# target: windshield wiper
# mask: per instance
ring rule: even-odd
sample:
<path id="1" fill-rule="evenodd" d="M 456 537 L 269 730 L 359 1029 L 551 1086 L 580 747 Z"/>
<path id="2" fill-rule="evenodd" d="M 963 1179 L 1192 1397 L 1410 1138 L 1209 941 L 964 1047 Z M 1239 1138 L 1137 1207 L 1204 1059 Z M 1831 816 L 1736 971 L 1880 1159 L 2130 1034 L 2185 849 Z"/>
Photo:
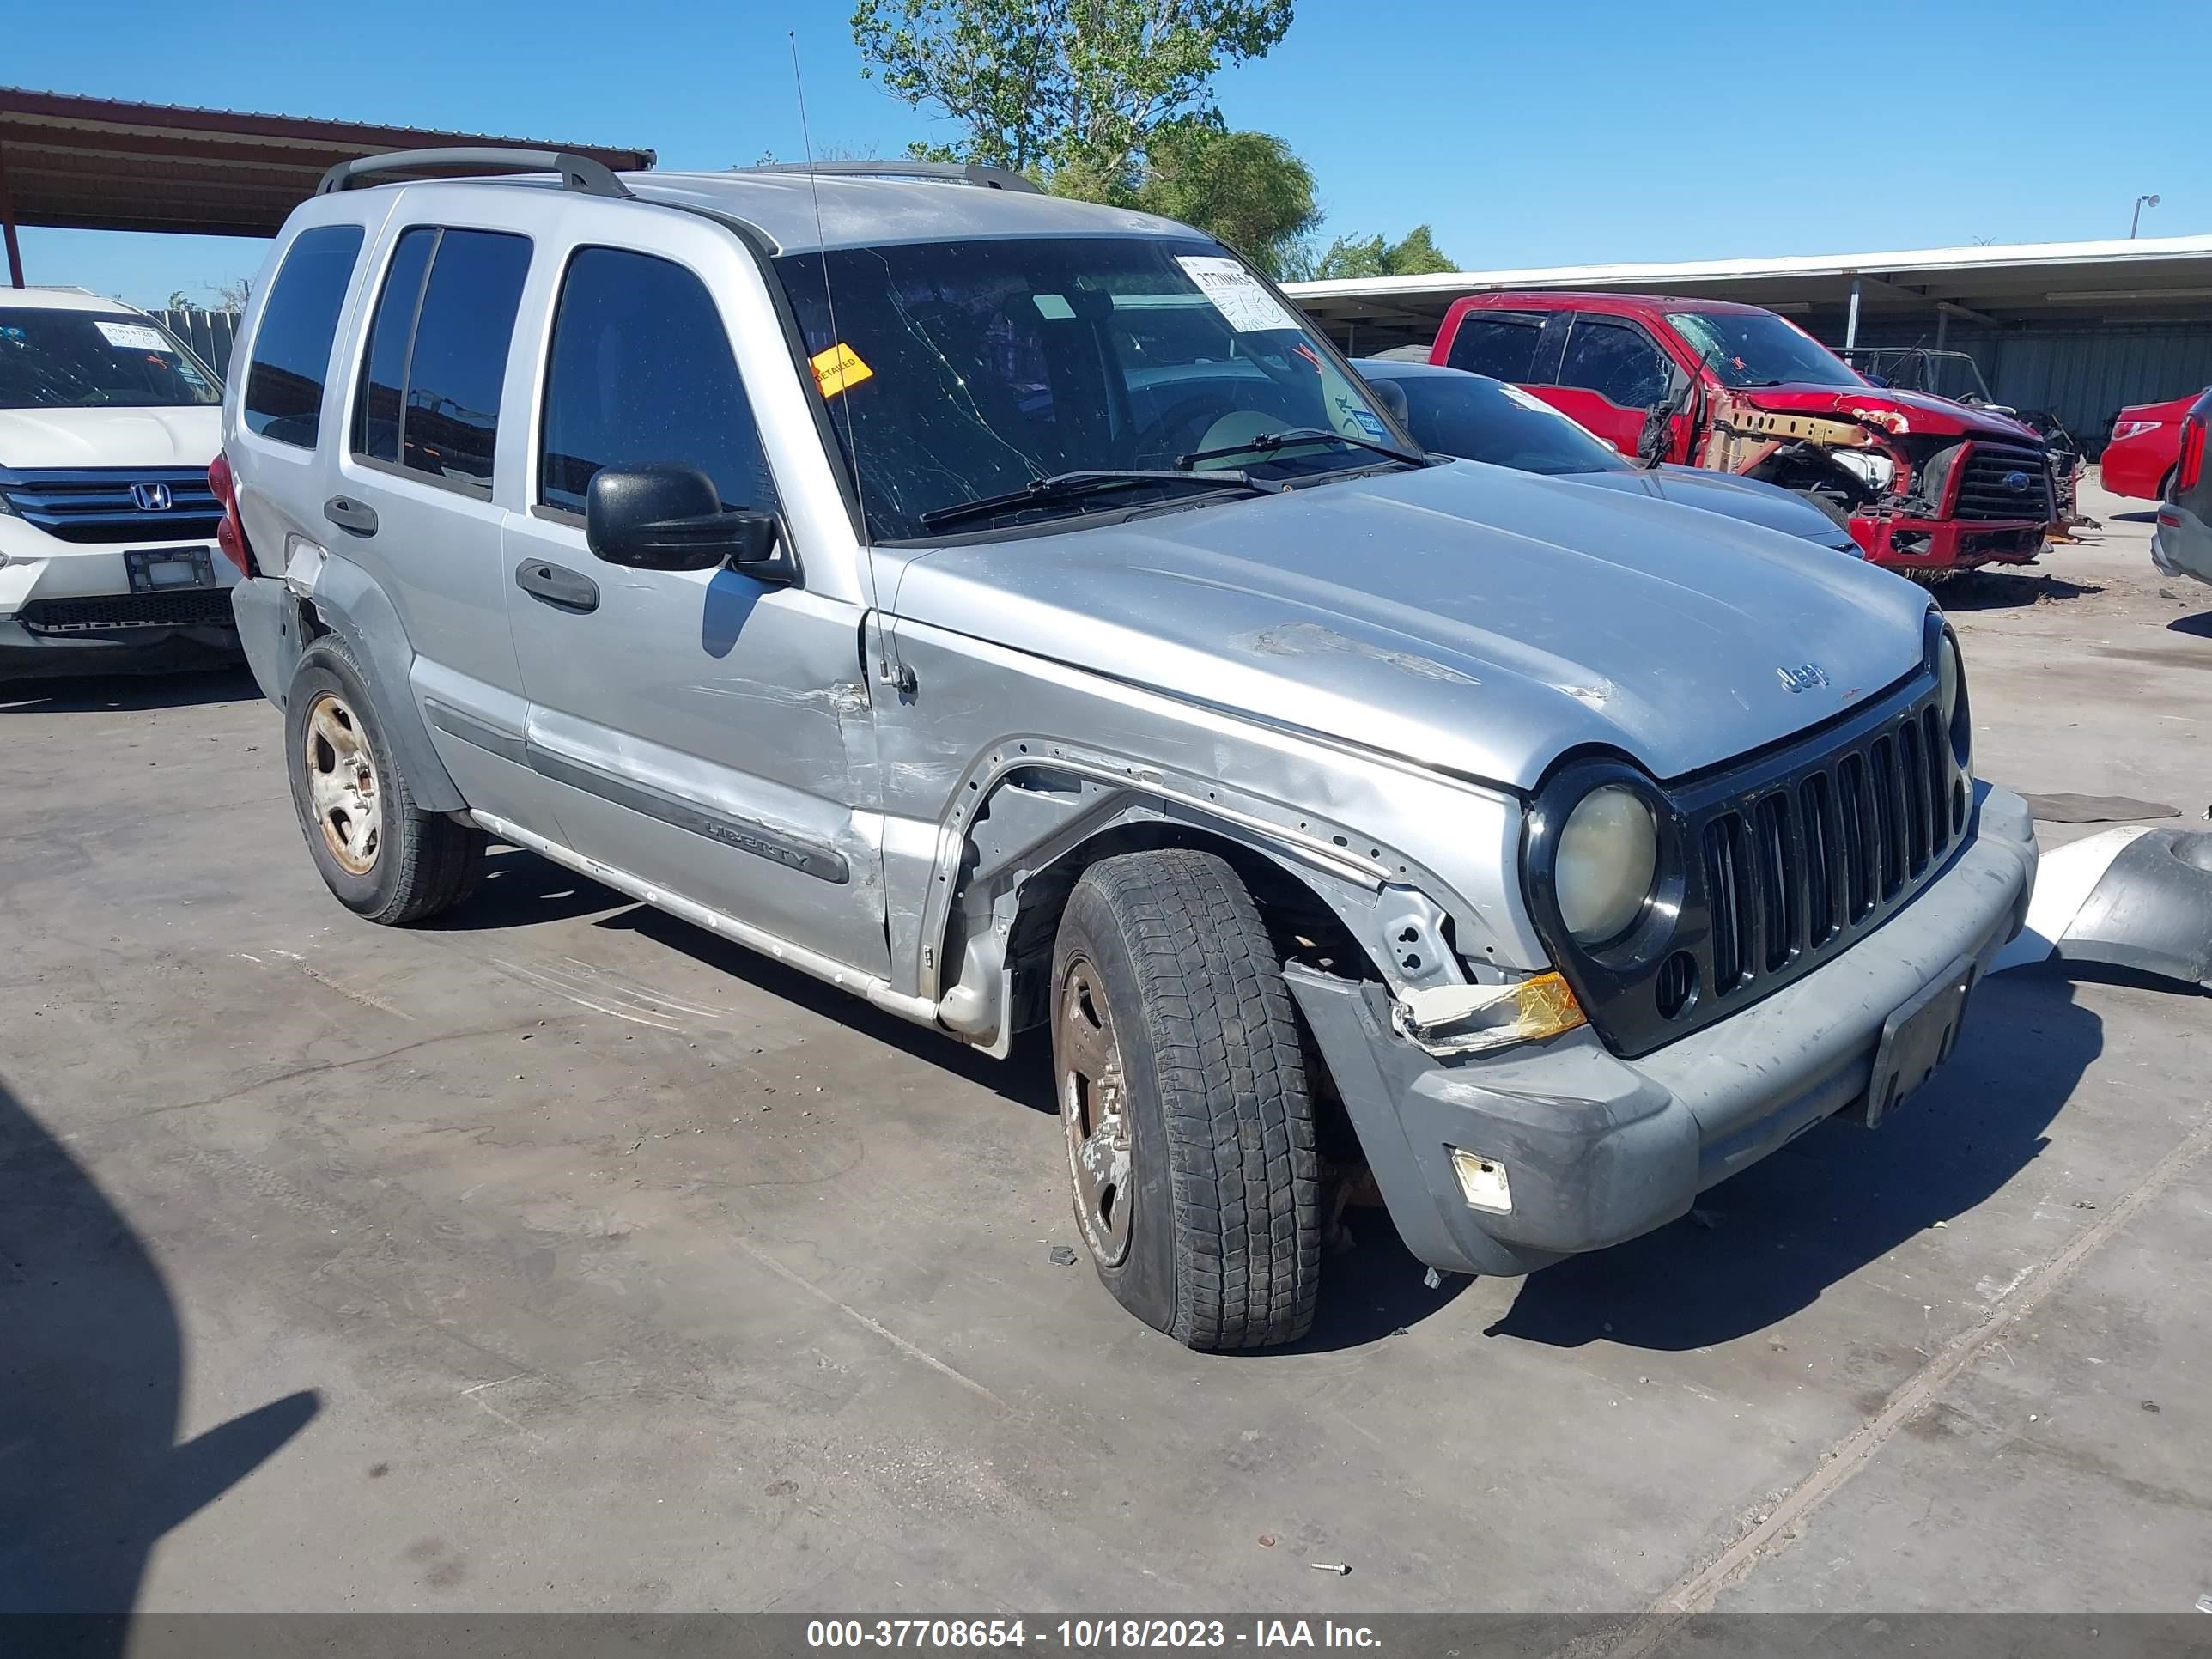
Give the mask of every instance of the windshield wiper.
<path id="1" fill-rule="evenodd" d="M 1099 492 L 1139 487 L 1150 483 L 1197 483 L 1208 489 L 1240 488 L 1256 493 L 1275 493 L 1239 470 L 1198 471 L 1180 465 L 1175 470 L 1110 469 L 1071 471 L 1034 479 L 1020 489 L 926 511 L 918 516 L 920 524 L 931 530 L 963 520 L 1018 509 L 1073 501 Z"/>
<path id="2" fill-rule="evenodd" d="M 1289 446 L 1313 442 L 1334 441 L 1373 452 L 1412 465 L 1425 466 L 1430 465 L 1427 456 L 1406 451 L 1383 441 L 1356 437 L 1329 428 L 1297 427 L 1262 434 L 1238 443 L 1177 456 L 1176 467 L 1188 468 L 1201 461 L 1257 452 L 1265 454 Z"/>

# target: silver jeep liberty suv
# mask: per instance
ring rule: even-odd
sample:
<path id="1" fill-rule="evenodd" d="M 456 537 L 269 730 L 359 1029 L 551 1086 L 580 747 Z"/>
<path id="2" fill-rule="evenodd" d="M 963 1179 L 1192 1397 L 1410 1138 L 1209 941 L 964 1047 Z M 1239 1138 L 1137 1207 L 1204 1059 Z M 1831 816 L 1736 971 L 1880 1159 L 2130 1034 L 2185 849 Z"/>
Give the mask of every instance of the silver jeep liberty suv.
<path id="1" fill-rule="evenodd" d="M 2035 860 L 2022 803 L 1972 778 L 1968 697 L 1955 641 L 1922 589 L 1854 562 L 1808 559 L 1788 536 L 1662 502 L 1424 454 L 1333 347 L 1232 252 L 1172 222 L 1041 196 L 1010 175 L 893 163 L 624 177 L 569 155 L 465 151 L 347 163 L 288 222 L 256 287 L 223 411 L 222 546 L 243 570 L 234 607 L 258 683 L 287 718 L 286 767 L 309 851 L 339 901 L 373 921 L 415 922 L 466 897 L 490 836 L 558 862 L 994 1054 L 1048 1026 L 1077 1215 L 1102 1281 L 1137 1316 L 1202 1349 L 1285 1342 L 1310 1325 L 1333 1203 L 1366 1170 L 1411 1251 L 1443 1271 L 1519 1274 L 1680 1218 L 1702 1190 L 1838 1112 L 1875 1123 L 1948 1054 L 1975 978 L 2021 922 Z"/>

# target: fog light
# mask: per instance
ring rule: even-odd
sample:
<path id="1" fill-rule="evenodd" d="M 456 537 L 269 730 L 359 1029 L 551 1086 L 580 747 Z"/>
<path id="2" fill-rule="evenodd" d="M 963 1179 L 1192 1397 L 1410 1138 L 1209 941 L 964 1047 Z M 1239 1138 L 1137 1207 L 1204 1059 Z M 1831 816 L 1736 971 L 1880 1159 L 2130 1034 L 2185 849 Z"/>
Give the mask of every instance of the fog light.
<path id="1" fill-rule="evenodd" d="M 1512 1206 L 1506 1168 L 1499 1162 L 1455 1146 L 1450 1152 L 1454 1169 L 1467 1202 L 1473 1207 L 1497 1213 L 1510 1213 Z"/>

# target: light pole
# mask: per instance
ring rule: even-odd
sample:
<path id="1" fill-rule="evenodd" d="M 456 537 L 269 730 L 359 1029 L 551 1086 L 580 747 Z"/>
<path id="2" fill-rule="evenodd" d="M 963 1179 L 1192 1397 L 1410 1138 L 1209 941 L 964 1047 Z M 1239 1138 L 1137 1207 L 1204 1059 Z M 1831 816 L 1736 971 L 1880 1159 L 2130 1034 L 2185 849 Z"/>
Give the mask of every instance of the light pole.
<path id="1" fill-rule="evenodd" d="M 2155 209 L 2160 204 L 2160 198 L 2157 194 L 2138 195 L 2136 199 L 2129 240 L 2134 240 L 2136 235 L 2142 208 L 2147 205 Z"/>

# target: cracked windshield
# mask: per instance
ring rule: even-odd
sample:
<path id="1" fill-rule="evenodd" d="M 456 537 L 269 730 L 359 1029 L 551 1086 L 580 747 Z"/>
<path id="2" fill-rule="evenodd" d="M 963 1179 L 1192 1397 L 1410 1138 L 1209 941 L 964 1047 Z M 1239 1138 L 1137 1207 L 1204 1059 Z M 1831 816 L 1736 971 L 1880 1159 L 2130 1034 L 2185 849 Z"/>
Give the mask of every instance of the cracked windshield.
<path id="1" fill-rule="evenodd" d="M 871 538 L 886 541 L 984 530 L 1167 503 L 1225 499 L 1335 472 L 1385 465 L 1407 447 L 1319 341 L 1236 258 L 1209 241 L 1133 237 L 1014 240 L 830 251 L 776 261 L 839 441 L 854 464 Z"/>

